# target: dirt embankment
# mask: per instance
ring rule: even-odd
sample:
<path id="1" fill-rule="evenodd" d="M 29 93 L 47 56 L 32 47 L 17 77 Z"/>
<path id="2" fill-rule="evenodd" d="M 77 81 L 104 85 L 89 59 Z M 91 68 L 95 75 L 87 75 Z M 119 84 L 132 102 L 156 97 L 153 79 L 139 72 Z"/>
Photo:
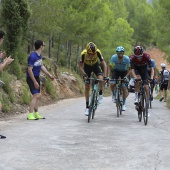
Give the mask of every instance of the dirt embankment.
<path id="1" fill-rule="evenodd" d="M 157 69 L 160 70 L 161 70 L 161 63 L 165 63 L 166 64 L 166 68 L 170 71 L 170 64 L 166 61 L 165 57 L 165 53 L 160 50 L 156 48 L 151 48 L 153 49 L 149 49 L 146 51 L 149 55 L 150 53 L 151 58 L 154 59 L 154 60 L 156 64 Z"/>

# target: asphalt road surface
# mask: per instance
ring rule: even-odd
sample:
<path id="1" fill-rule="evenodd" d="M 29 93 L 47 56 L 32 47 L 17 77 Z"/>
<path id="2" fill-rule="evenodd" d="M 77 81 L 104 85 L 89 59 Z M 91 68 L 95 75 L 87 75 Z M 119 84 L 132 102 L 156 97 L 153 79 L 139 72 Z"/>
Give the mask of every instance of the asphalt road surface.
<path id="1" fill-rule="evenodd" d="M 27 114 L 18 115 L 7 119 L 1 119 L 0 124 L 0 134 L 6 136 L 6 139 L 0 139 L 0 170 L 170 170 L 170 111 L 165 107 L 165 103 L 157 100 L 153 101 L 153 109 L 149 110 L 150 115 L 147 127 L 143 122 L 139 122 L 137 116 L 137 111 L 135 110 L 133 102 L 134 95 L 132 92 L 127 99 L 127 109 L 118 119 L 116 116 L 116 109 L 115 104 L 111 102 L 111 97 L 104 97 L 103 103 L 99 106 L 94 119 L 89 123 L 87 122 L 87 118 L 84 114 L 85 106 L 85 101 L 84 97 L 80 98 L 64 100 L 49 106 L 41 107 L 39 111 L 47 119 L 43 120 L 32 121 L 26 120 Z"/>

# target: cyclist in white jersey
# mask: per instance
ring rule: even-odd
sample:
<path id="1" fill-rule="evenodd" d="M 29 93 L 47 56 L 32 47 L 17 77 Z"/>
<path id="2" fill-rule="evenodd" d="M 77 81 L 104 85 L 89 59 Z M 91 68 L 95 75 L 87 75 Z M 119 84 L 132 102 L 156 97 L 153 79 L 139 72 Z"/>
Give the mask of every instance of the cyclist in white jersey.
<path id="1" fill-rule="evenodd" d="M 129 81 L 128 78 L 128 77 L 130 73 L 130 60 L 128 56 L 124 55 L 125 50 L 122 46 L 118 46 L 116 49 L 116 54 L 115 54 L 111 57 L 109 66 L 108 73 L 109 77 L 111 74 L 111 79 L 119 79 L 117 78 L 121 77 L 121 79 L 125 79 L 125 81 Z M 123 97 L 123 102 L 122 111 L 125 111 L 126 109 L 126 104 L 125 106 L 127 94 L 126 93 L 126 88 L 125 83 L 122 83 Z M 112 99 L 113 102 L 116 102 L 115 97 L 115 89 L 116 81 L 111 81 L 110 83 L 110 87 L 113 94 Z"/>

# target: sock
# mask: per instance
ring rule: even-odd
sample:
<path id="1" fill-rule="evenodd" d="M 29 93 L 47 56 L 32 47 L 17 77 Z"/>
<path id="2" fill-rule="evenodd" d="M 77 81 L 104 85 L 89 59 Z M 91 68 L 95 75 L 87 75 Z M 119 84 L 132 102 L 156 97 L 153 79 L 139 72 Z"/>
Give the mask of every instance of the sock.
<path id="1" fill-rule="evenodd" d="M 39 115 L 39 112 L 38 111 L 33 113 L 35 113 L 35 115 Z"/>
<path id="2" fill-rule="evenodd" d="M 102 95 L 102 90 L 100 90 L 99 93 L 99 95 Z"/>
<path id="3" fill-rule="evenodd" d="M 89 101 L 87 101 L 86 104 L 86 108 L 89 108 Z"/>
<path id="4" fill-rule="evenodd" d="M 123 105 L 125 105 L 126 99 L 123 99 Z"/>
<path id="5" fill-rule="evenodd" d="M 138 92 L 135 92 L 135 98 L 138 98 Z"/>
<path id="6" fill-rule="evenodd" d="M 113 96 L 117 95 L 115 94 L 116 92 L 114 89 L 112 92 Z"/>

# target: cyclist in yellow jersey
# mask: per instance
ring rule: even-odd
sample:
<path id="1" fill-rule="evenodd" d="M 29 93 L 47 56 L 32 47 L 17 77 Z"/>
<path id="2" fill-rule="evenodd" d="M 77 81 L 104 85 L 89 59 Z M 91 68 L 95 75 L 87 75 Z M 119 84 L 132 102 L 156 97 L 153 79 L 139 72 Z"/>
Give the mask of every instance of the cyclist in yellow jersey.
<path id="1" fill-rule="evenodd" d="M 92 72 L 96 75 L 98 79 L 103 79 L 103 76 L 106 77 L 107 71 L 107 67 L 103 57 L 99 49 L 97 49 L 97 47 L 93 42 L 89 42 L 86 46 L 86 50 L 85 48 L 81 53 L 81 59 L 79 64 L 80 70 L 83 75 L 84 80 L 86 80 L 85 83 L 85 94 L 86 104 L 85 115 L 88 116 L 89 114 L 89 97 L 90 85 L 90 81 L 88 80 L 86 79 L 90 78 Z M 102 90 L 103 86 L 103 82 L 101 80 L 99 83 L 99 101 L 98 99 L 99 104 L 101 104 L 103 99 Z M 102 64 L 104 71 L 104 76 L 103 73 L 98 60 L 100 60 L 101 65 Z"/>

